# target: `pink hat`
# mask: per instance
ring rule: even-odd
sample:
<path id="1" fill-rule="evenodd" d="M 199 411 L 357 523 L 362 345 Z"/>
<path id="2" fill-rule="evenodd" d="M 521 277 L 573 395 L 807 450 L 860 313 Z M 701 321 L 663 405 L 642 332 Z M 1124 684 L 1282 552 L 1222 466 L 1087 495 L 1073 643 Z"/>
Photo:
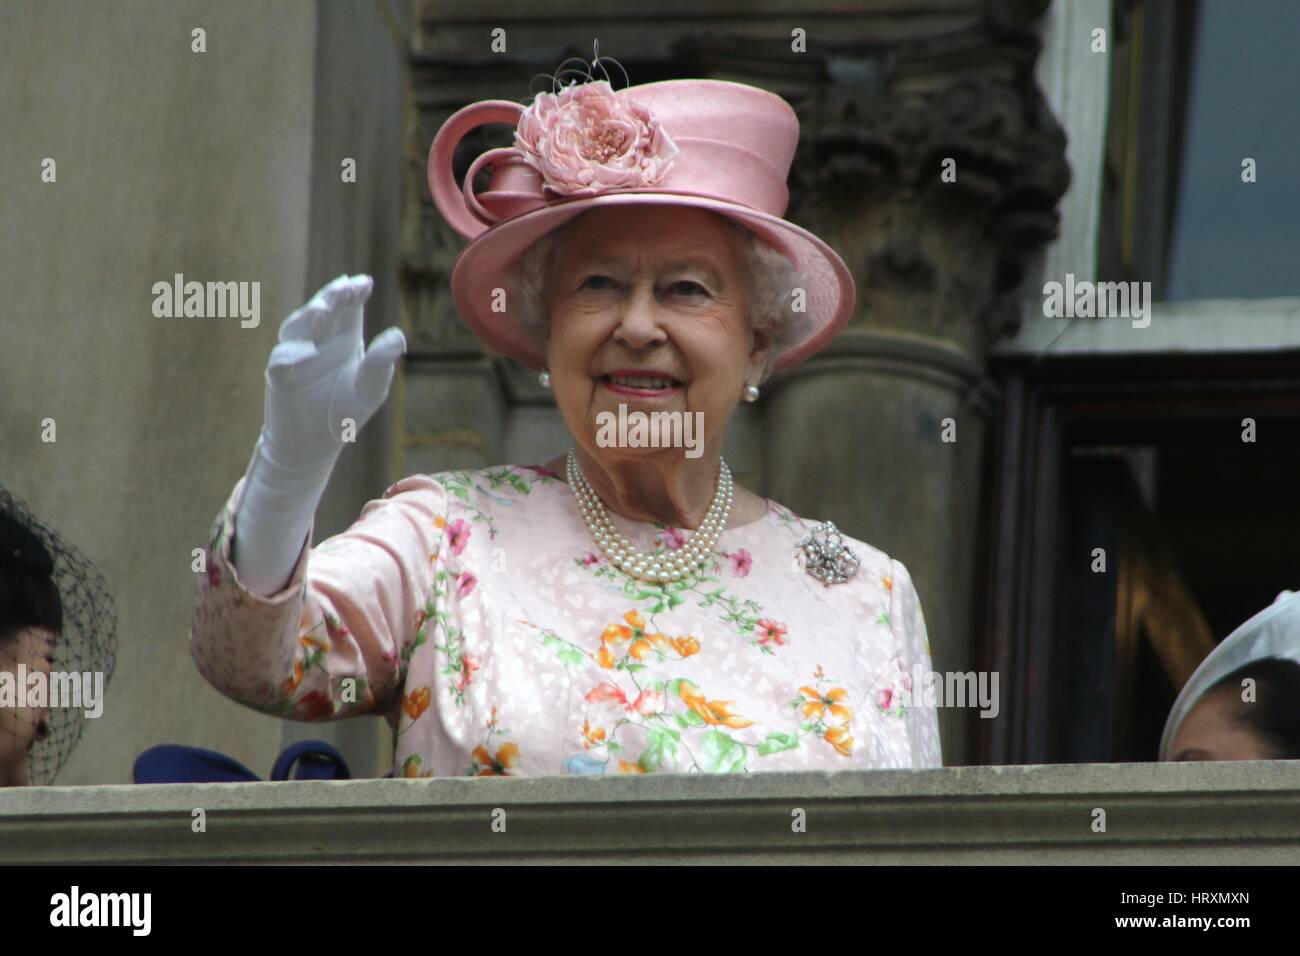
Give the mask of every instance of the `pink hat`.
<path id="1" fill-rule="evenodd" d="M 537 240 L 589 208 L 626 204 L 668 204 L 710 210 L 731 218 L 766 240 L 799 267 L 805 279 L 806 331 L 774 358 L 774 369 L 789 367 L 824 347 L 846 325 L 854 303 L 853 277 L 840 257 L 818 237 L 782 218 L 789 202 L 786 181 L 800 130 L 796 113 L 782 97 L 749 85 L 717 80 L 672 80 L 615 90 L 603 80 L 566 86 L 558 94 L 538 93 L 530 107 L 503 100 L 478 101 L 447 118 L 432 142 L 428 160 L 428 181 L 433 200 L 448 224 L 469 241 L 452 268 L 452 296 L 464 320 L 487 345 L 531 368 L 541 368 L 546 360 L 529 331 L 508 312 L 493 312 L 495 289 L 507 287 L 511 262 Z M 453 180 L 452 157 L 459 140 L 471 129 L 490 122 L 515 125 L 515 145 L 486 151 L 472 162 L 461 189 Z M 474 194 L 473 177 L 486 166 L 493 168 L 489 190 Z"/>

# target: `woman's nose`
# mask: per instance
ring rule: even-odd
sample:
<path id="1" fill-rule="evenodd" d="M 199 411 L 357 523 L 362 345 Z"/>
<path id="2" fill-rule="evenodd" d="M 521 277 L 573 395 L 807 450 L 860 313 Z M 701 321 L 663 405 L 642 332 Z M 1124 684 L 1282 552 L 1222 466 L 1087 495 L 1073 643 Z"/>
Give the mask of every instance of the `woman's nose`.
<path id="1" fill-rule="evenodd" d="M 663 327 L 660 307 L 653 290 L 649 285 L 635 284 L 624 302 L 619 323 L 614 333 L 614 338 L 631 349 L 641 349 L 666 340 L 666 333 Z"/>

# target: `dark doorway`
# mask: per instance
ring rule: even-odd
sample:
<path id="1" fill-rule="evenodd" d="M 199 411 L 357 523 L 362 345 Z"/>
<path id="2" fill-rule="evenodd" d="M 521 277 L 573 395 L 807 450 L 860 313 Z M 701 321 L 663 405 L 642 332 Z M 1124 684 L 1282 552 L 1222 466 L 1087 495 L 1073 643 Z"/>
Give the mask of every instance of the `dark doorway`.
<path id="1" fill-rule="evenodd" d="M 991 462 L 987 568 L 980 621 L 984 667 L 1000 670 L 1005 706 L 998 719 L 976 722 L 972 747 L 980 763 L 1154 761 L 1163 721 L 1180 687 L 1214 644 L 1300 578 L 1300 354 L 1242 356 L 1007 359 L 994 364 L 1004 395 Z"/>

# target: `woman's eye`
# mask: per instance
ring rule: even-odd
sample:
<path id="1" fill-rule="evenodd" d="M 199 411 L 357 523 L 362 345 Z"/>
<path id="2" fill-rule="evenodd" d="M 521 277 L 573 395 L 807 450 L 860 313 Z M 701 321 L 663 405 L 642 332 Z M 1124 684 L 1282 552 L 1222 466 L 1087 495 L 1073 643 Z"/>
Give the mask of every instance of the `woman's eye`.
<path id="1" fill-rule="evenodd" d="M 708 294 L 707 290 L 699 283 L 692 280 L 680 280 L 672 284 L 671 291 L 675 294 L 682 295 L 690 297 Z"/>
<path id="2" fill-rule="evenodd" d="M 608 276 L 594 274 L 585 278 L 579 288 L 598 290 L 608 289 L 613 287 L 613 280 Z"/>

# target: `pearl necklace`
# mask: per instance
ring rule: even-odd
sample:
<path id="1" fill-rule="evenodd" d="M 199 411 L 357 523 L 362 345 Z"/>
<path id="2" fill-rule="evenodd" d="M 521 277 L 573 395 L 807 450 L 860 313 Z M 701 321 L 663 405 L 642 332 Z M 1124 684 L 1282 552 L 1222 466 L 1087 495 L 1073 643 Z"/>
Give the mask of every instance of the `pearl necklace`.
<path id="1" fill-rule="evenodd" d="M 633 547 L 615 526 L 604 504 L 582 474 L 575 451 L 571 448 L 566 459 L 567 479 L 583 516 L 598 545 L 611 563 L 633 578 L 654 583 L 662 583 L 680 580 L 708 559 L 718 538 L 727 525 L 733 501 L 731 472 L 721 459 L 715 496 L 701 524 L 684 546 L 659 557 L 648 555 Z"/>

